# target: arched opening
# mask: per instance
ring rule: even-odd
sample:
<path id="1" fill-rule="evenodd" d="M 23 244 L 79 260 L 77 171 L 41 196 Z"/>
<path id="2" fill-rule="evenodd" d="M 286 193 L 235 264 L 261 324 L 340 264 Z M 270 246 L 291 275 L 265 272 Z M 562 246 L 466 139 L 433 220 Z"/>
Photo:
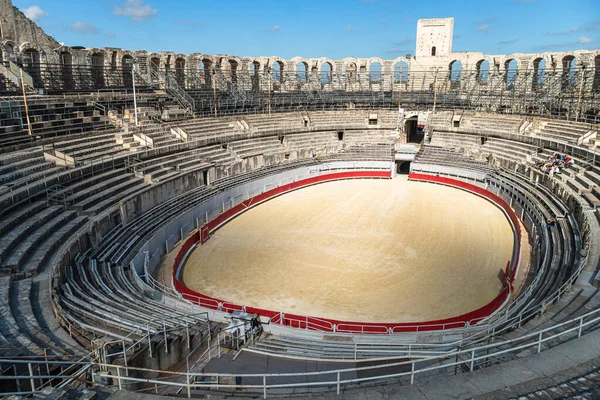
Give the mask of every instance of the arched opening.
<path id="1" fill-rule="evenodd" d="M 404 82 L 408 82 L 408 78 L 409 68 L 407 63 L 403 61 L 401 62 L 397 62 L 394 66 L 394 82 L 397 83 Z"/>
<path id="2" fill-rule="evenodd" d="M 562 60 L 562 69 L 563 67 L 562 75 L 562 79 L 561 86 L 563 90 L 573 85 L 575 80 L 576 66 L 576 58 L 571 55 L 567 55 Z"/>
<path id="3" fill-rule="evenodd" d="M 593 85 L 593 91 L 596 93 L 600 93 L 600 55 L 597 55 L 594 60 L 594 68 L 595 66 Z"/>
<path id="4" fill-rule="evenodd" d="M 14 63 L 15 59 L 15 55 L 14 46 L 12 43 L 7 43 L 5 47 L 6 50 L 7 60 L 13 61 Z"/>
<path id="5" fill-rule="evenodd" d="M 405 119 L 405 131 L 407 142 L 418 143 L 422 142 L 424 136 L 423 129 L 418 127 L 418 117 L 417 115 Z"/>
<path id="6" fill-rule="evenodd" d="M 250 64 L 250 72 L 252 88 L 253 91 L 258 91 L 259 89 L 260 76 L 259 78 L 260 71 L 260 63 L 257 61 L 255 61 Z"/>
<path id="7" fill-rule="evenodd" d="M 68 52 L 63 51 L 59 55 L 59 62 L 61 70 L 61 76 L 63 83 L 65 89 L 73 89 L 73 82 L 72 59 L 72 55 Z"/>
<path id="8" fill-rule="evenodd" d="M 24 70 L 32 77 L 35 87 L 41 87 L 40 57 L 39 52 L 35 49 L 29 49 L 23 50 L 23 56 L 22 61 Z"/>
<path id="9" fill-rule="evenodd" d="M 104 78 L 104 53 L 93 53 L 91 57 L 91 61 L 92 69 L 91 68 L 92 76 L 92 81 L 95 89 L 100 89 L 105 87 Z"/>
<path id="10" fill-rule="evenodd" d="M 175 77 L 177 82 L 180 86 L 185 87 L 185 59 L 183 58 L 177 58 L 175 61 Z"/>
<path id="11" fill-rule="evenodd" d="M 276 61 L 273 63 L 272 72 L 272 80 L 278 82 L 283 82 L 283 75 L 284 67 L 282 62 L 280 61 Z"/>
<path id="12" fill-rule="evenodd" d="M 238 62 L 234 60 L 229 60 L 228 65 L 228 69 L 230 73 L 231 83 L 233 84 L 237 84 L 237 74 Z"/>
<path id="13" fill-rule="evenodd" d="M 203 59 L 202 62 L 202 70 L 201 74 L 204 78 L 204 83 L 209 86 L 211 85 L 212 79 L 211 68 L 212 70 L 212 61 L 209 59 Z"/>
<path id="14" fill-rule="evenodd" d="M 504 66 L 505 68 L 505 81 L 507 90 L 513 90 L 514 86 L 518 72 L 518 68 L 517 61 L 512 59 L 506 61 Z"/>
<path id="15" fill-rule="evenodd" d="M 320 80 L 322 84 L 330 84 L 332 81 L 332 66 L 329 62 L 325 62 L 321 64 L 320 79 Z"/>
<path id="16" fill-rule="evenodd" d="M 436 46 L 433 46 L 431 49 L 431 56 L 436 56 Z"/>
<path id="17" fill-rule="evenodd" d="M 153 75 L 157 75 L 159 73 L 160 67 L 160 58 L 156 57 L 152 57 L 154 58 L 151 58 L 150 66 L 151 72 Z"/>
<path id="18" fill-rule="evenodd" d="M 308 65 L 304 62 L 299 62 L 296 66 L 296 81 L 302 83 L 307 82 L 307 75 Z"/>
<path id="19" fill-rule="evenodd" d="M 481 60 L 476 63 L 476 71 L 477 81 L 480 83 L 487 83 L 489 78 L 489 61 L 485 60 Z"/>
<path id="20" fill-rule="evenodd" d="M 124 55 L 121 60 L 122 70 L 123 86 L 128 88 L 133 86 L 132 76 L 134 64 L 133 63 L 133 57 L 130 55 Z"/>
<path id="21" fill-rule="evenodd" d="M 164 67 L 166 72 L 168 72 L 170 71 L 171 63 L 171 55 L 167 55 L 166 59 L 165 60 Z"/>
<path id="22" fill-rule="evenodd" d="M 451 84 L 451 88 L 460 88 L 460 84 L 462 75 L 462 64 L 460 61 L 457 60 L 453 61 L 449 64 L 449 76 Z"/>
<path id="23" fill-rule="evenodd" d="M 534 90 L 543 87 L 545 75 L 546 64 L 546 60 L 543 58 L 538 58 L 533 61 L 533 70 L 532 87 Z"/>
<path id="24" fill-rule="evenodd" d="M 369 79 L 371 83 L 380 83 L 382 80 L 382 67 L 380 63 L 378 62 L 374 62 L 370 64 L 369 69 Z"/>
<path id="25" fill-rule="evenodd" d="M 396 162 L 395 160 L 396 168 L 396 173 L 399 175 L 407 175 L 410 173 L 411 165 L 411 161 L 403 161 L 397 160 Z"/>
<path id="26" fill-rule="evenodd" d="M 117 71 L 117 51 L 113 51 L 111 57 L 111 65 L 110 63 L 111 72 L 116 71 Z"/>
<path id="27" fill-rule="evenodd" d="M 352 84 L 356 82 L 357 76 L 357 67 L 355 63 L 350 63 L 346 68 L 345 74 L 346 80 L 346 82 Z"/>

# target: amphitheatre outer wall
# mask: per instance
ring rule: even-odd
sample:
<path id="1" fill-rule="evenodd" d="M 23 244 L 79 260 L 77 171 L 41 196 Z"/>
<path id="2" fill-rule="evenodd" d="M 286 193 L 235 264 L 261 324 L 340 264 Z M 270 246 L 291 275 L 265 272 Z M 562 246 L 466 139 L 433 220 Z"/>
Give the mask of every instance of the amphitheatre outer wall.
<path id="1" fill-rule="evenodd" d="M 217 87 L 233 81 L 240 83 L 255 82 L 258 89 L 266 91 L 272 89 L 275 81 L 283 89 L 308 89 L 310 82 L 319 82 L 321 75 L 325 74 L 331 76 L 324 89 L 333 90 L 355 90 L 354 84 L 369 83 L 371 73 L 380 74 L 381 79 L 373 90 L 396 90 L 422 84 L 423 77 L 411 72 L 435 72 L 439 86 L 452 79 L 453 66 L 460 66 L 463 84 L 468 85 L 487 79 L 481 74 L 501 76 L 506 82 L 508 75 L 527 70 L 550 73 L 575 68 L 591 70 L 600 68 L 600 50 L 576 50 L 564 52 L 549 52 L 525 54 L 490 55 L 479 52 L 452 52 L 453 18 L 422 19 L 417 21 L 416 55 L 407 55 L 385 60 L 378 57 L 333 59 L 326 57 L 310 58 L 298 56 L 288 59 L 276 56 L 251 56 L 220 55 L 197 53 L 185 54 L 166 51 L 154 52 L 107 47 L 82 49 L 59 44 L 12 4 L 12 0 L 0 0 L 0 16 L 5 22 L 0 41 L 0 52 L 2 59 L 27 64 L 33 62 L 32 68 L 43 69 L 49 66 L 71 69 L 74 65 L 96 67 L 101 71 L 110 71 L 118 68 L 129 69 L 133 58 L 137 58 L 136 71 L 145 79 L 152 81 L 155 73 L 174 70 L 181 86 L 192 89 L 199 83 Z M 585 82 L 584 91 L 590 90 L 595 82 Z M 393 75 L 406 75 L 398 80 Z M 298 72 L 305 76 L 299 81 Z M 265 78 L 272 74 L 272 79 Z"/>

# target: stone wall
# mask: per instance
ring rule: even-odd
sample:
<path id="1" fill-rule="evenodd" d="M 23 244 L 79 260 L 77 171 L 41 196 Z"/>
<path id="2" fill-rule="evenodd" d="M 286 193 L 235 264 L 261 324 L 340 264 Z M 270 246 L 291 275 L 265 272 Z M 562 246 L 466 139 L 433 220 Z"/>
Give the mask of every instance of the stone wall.
<path id="1" fill-rule="evenodd" d="M 530 54 L 489 55 L 478 52 L 451 53 L 452 39 L 447 36 L 452 34 L 453 18 L 420 20 L 419 25 L 441 21 L 438 27 L 421 27 L 420 29 L 438 29 L 439 37 L 417 45 L 417 56 L 401 56 L 387 61 L 377 57 L 334 60 L 326 57 L 316 58 L 295 57 L 286 59 L 277 56 L 241 57 L 230 55 L 213 55 L 194 53 L 188 55 L 165 51 L 156 53 L 141 50 L 133 51 L 116 48 L 92 48 L 77 50 L 59 44 L 34 23 L 30 21 L 7 0 L 0 0 L 0 16 L 2 20 L 2 37 L 0 47 L 5 61 L 12 51 L 18 54 L 32 48 L 44 54 L 40 58 L 41 68 L 46 64 L 58 64 L 67 59 L 75 66 L 101 66 L 108 70 L 131 68 L 130 59 L 137 58 L 136 68 L 139 74 L 147 80 L 166 71 L 174 72 L 180 84 L 190 89 L 202 85 L 206 87 L 236 83 L 259 90 L 298 89 L 311 91 L 311 85 L 317 85 L 324 90 L 386 90 L 399 90 L 403 85 L 407 88 L 427 90 L 434 80 L 441 85 L 452 80 L 451 70 L 455 78 L 469 76 L 474 82 L 480 80 L 483 73 L 499 76 L 501 80 L 507 81 L 509 73 L 516 75 L 543 68 L 548 74 L 570 68 L 575 63 L 578 68 L 593 70 L 600 64 L 600 50 L 576 50 L 564 52 L 549 52 Z M 384 77 L 374 83 L 370 76 L 377 62 Z M 331 71 L 328 83 L 322 80 L 323 71 Z M 399 77 L 400 66 L 407 77 L 401 83 Z M 436 44 L 436 56 L 431 56 L 431 45 Z M 307 72 L 298 74 L 298 67 Z"/>

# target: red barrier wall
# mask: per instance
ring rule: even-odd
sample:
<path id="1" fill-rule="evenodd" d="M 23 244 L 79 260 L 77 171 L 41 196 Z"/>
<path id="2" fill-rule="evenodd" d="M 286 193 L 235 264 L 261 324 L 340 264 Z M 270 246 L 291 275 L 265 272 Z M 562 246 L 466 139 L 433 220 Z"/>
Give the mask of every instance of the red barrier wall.
<path id="1" fill-rule="evenodd" d="M 258 313 L 262 316 L 271 318 L 271 323 L 275 323 L 302 329 L 309 329 L 333 332 L 370 333 L 390 333 L 420 331 L 429 331 L 463 327 L 467 324 L 474 324 L 488 316 L 500 307 L 507 299 L 513 286 L 508 284 L 497 297 L 485 306 L 468 313 L 446 319 L 413 323 L 373 323 L 353 322 L 304 316 L 251 307 L 246 307 L 210 297 L 196 292 L 188 288 L 178 280 L 177 269 L 186 254 L 193 245 L 201 240 L 199 232 L 203 232 L 202 243 L 206 242 L 204 236 L 247 209 L 269 199 L 289 191 L 314 184 L 329 181 L 352 178 L 390 178 L 390 173 L 386 171 L 352 171 L 312 177 L 305 180 L 287 184 L 264 193 L 241 203 L 210 221 L 192 236 L 188 238 L 179 251 L 173 266 L 173 280 L 175 288 L 186 299 L 203 307 L 228 312 L 245 309 L 248 313 Z M 414 180 L 438 183 L 466 190 L 490 200 L 505 211 L 512 223 L 517 240 L 516 245 L 516 258 L 511 262 L 510 275 L 507 280 L 512 283 L 519 260 L 520 233 L 518 219 L 508 204 L 500 197 L 477 186 L 464 182 L 448 178 L 422 174 L 416 174 L 411 173 L 409 177 Z"/>

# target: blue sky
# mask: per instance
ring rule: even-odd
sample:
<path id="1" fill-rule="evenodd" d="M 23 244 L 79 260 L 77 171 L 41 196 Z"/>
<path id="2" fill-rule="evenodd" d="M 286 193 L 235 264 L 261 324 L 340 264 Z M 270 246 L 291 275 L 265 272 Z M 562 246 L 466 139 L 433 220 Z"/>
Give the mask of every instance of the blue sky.
<path id="1" fill-rule="evenodd" d="M 386 59 L 415 52 L 415 38 L 417 18 L 455 17 L 453 51 L 478 51 L 489 54 L 525 53 L 600 48 L 600 0 L 460 0 L 456 1 L 444 0 L 399 1 L 381 0 L 163 0 L 13 0 L 13 4 L 33 19 L 58 41 L 70 46 L 101 47 L 118 47 L 123 49 L 157 51 L 166 50 L 183 53 L 230 54 L 241 56 L 277 55 L 286 58 L 297 56 L 341 58 L 377 56 Z"/>

